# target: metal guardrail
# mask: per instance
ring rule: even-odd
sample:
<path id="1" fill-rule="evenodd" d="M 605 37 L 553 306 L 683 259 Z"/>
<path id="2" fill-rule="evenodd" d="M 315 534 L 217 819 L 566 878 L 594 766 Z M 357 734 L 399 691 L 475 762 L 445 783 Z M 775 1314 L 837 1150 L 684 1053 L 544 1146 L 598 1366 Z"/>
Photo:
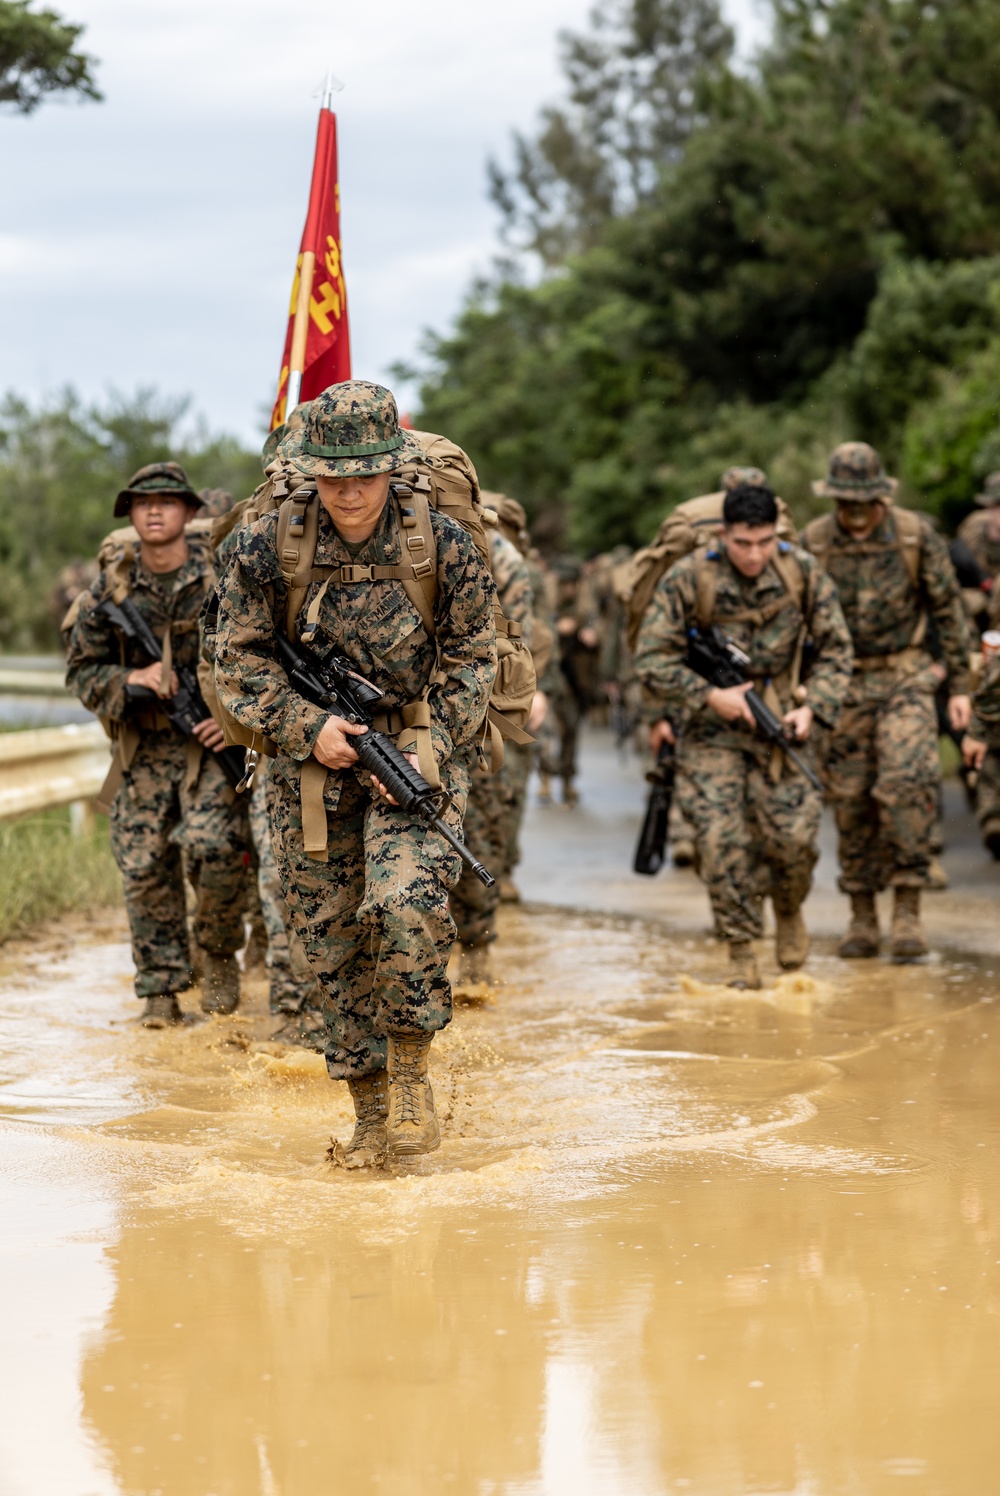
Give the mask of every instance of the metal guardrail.
<path id="1" fill-rule="evenodd" d="M 0 734 L 0 821 L 40 810 L 67 805 L 73 807 L 74 826 L 81 828 L 87 823 L 89 806 L 101 788 L 109 766 L 109 740 L 98 722 L 54 728 L 32 729 Z"/>

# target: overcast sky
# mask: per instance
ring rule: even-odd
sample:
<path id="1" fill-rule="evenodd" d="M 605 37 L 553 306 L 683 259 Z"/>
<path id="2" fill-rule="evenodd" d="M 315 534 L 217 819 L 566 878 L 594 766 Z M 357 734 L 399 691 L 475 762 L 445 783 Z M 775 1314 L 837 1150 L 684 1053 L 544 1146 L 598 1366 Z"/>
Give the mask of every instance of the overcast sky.
<path id="1" fill-rule="evenodd" d="M 485 159 L 503 152 L 512 127 L 529 127 L 540 105 L 559 96 L 556 32 L 584 25 L 591 0 L 377 0 L 57 0 L 56 9 L 87 27 L 83 45 L 98 58 L 104 104 L 47 103 L 33 117 L 0 116 L 0 387 L 37 399 L 70 382 L 88 397 L 150 384 L 169 394 L 189 393 L 212 426 L 255 441 L 277 377 L 290 284 L 306 206 L 319 88 L 328 67 L 346 84 L 335 100 L 339 123 L 344 253 L 356 377 L 385 378 L 393 361 L 414 357 L 423 327 L 445 329 L 474 273 L 488 268 L 496 248 L 497 217 L 485 194 Z M 761 35 L 756 0 L 728 0 L 745 49 Z"/>

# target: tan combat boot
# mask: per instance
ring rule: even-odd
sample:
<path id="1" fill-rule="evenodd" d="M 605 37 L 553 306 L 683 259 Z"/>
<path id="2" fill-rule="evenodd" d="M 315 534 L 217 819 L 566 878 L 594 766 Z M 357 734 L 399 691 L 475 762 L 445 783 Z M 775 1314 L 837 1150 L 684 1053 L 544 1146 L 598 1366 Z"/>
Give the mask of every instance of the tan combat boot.
<path id="1" fill-rule="evenodd" d="M 864 959 L 876 957 L 879 953 L 880 937 L 875 899 L 873 892 L 851 893 L 852 918 L 848 930 L 839 945 L 837 953 L 840 957 L 848 959 Z"/>
<path id="2" fill-rule="evenodd" d="M 201 1007 L 204 1013 L 230 1014 L 235 1011 L 240 1002 L 240 974 L 235 955 L 221 955 L 205 951 L 204 972 L 202 980 Z"/>
<path id="3" fill-rule="evenodd" d="M 433 1151 L 440 1145 L 440 1131 L 431 1086 L 427 1076 L 427 1065 L 432 1036 L 407 1037 L 390 1037 L 388 1043 L 388 1064 L 389 1086 L 387 1129 L 387 1145 L 390 1158 L 403 1159 Z"/>
<path id="4" fill-rule="evenodd" d="M 896 887 L 891 932 L 891 954 L 893 961 L 900 964 L 914 961 L 928 954 L 928 946 L 920 918 L 920 889 L 916 887 Z"/>
<path id="5" fill-rule="evenodd" d="M 328 1160 L 338 1166 L 348 1169 L 379 1167 L 384 1163 L 387 1151 L 386 1122 L 388 1110 L 388 1078 L 385 1069 L 367 1076 L 347 1081 L 355 1108 L 356 1122 L 354 1134 L 346 1149 L 338 1142 L 333 1142 L 327 1152 Z"/>
<path id="6" fill-rule="evenodd" d="M 732 974 L 727 982 L 727 986 L 743 990 L 757 990 L 761 988 L 761 981 L 751 941 L 731 941 L 729 947 Z"/>
<path id="7" fill-rule="evenodd" d="M 183 1019 L 176 995 L 172 993 L 154 995 L 147 998 L 144 1010 L 140 1017 L 140 1022 L 145 1028 L 160 1029 L 181 1024 Z"/>
<path id="8" fill-rule="evenodd" d="M 783 970 L 795 970 L 803 965 L 809 955 L 809 938 L 800 907 L 790 911 L 781 909 L 775 904 L 776 935 L 775 939 L 776 959 Z"/>
<path id="9" fill-rule="evenodd" d="M 931 856 L 928 868 L 928 891 L 943 891 L 948 889 L 949 885 L 948 876 L 937 856 Z"/>

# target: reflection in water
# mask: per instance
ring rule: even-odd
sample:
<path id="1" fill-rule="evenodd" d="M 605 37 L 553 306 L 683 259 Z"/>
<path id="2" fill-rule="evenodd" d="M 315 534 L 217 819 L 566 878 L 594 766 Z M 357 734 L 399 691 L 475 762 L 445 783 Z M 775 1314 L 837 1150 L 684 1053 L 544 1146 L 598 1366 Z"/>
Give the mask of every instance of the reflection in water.
<path id="1" fill-rule="evenodd" d="M 636 923 L 513 913 L 508 921 L 507 984 L 494 1007 L 462 1010 L 439 1049 L 436 1082 L 448 1123 L 442 1151 L 394 1177 L 356 1178 L 329 1172 L 321 1156 L 329 1132 L 347 1133 L 349 1105 L 313 1057 L 261 1048 L 264 1020 L 242 1015 L 159 1035 L 105 1024 L 109 1005 L 125 1010 L 124 984 L 107 969 L 89 984 L 87 946 L 53 967 L 40 1011 L 35 987 L 6 989 L 0 1113 L 21 1129 L 56 1128 L 81 1188 L 112 1191 L 119 1224 L 105 1229 L 114 1296 L 103 1322 L 90 1331 L 81 1367 L 82 1429 L 65 1440 L 92 1438 L 121 1494 L 312 1496 L 322 1491 L 541 1496 L 782 1493 L 989 1492 L 1000 1448 L 991 1407 L 1000 1369 L 996 973 L 958 958 L 921 967 L 851 966 L 820 956 L 808 976 L 776 977 L 762 994 L 735 994 L 705 981 L 717 954 L 701 940 L 661 940 Z"/>

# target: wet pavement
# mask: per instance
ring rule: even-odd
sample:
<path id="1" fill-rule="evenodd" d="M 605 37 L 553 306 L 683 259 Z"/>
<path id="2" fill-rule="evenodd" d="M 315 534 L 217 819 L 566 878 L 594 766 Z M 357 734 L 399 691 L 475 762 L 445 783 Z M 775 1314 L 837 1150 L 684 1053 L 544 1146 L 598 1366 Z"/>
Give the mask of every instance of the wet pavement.
<path id="1" fill-rule="evenodd" d="M 992 1492 L 1000 1447 L 993 1407 L 1000 1374 L 999 930 L 983 923 L 995 876 L 961 814 L 950 832 L 954 888 L 931 903 L 938 950 L 924 966 L 839 962 L 831 951 L 842 908 L 825 858 L 810 913 L 821 934 L 807 972 L 781 976 L 765 952 L 765 991 L 737 995 L 718 985 L 720 950 L 708 937 L 705 898 L 688 872 L 642 881 L 625 873 L 642 797 L 637 769 L 619 766 L 599 735 L 590 742 L 580 811 L 533 810 L 520 882 L 531 904 L 504 911 L 495 1003 L 462 1007 L 434 1051 L 434 1078 L 446 1136 L 438 1154 L 387 1175 L 357 1178 L 329 1170 L 322 1155 L 330 1135 L 349 1135 L 349 1104 L 312 1055 L 269 1047 L 261 984 L 251 982 L 248 1012 L 159 1034 L 136 1029 L 123 922 L 116 914 L 5 950 L 0 979 L 0 1257 L 6 1293 L 0 1380 L 0 1491 L 5 1496 L 183 1496 L 460 1493 L 464 1496 L 710 1496 Z"/>

